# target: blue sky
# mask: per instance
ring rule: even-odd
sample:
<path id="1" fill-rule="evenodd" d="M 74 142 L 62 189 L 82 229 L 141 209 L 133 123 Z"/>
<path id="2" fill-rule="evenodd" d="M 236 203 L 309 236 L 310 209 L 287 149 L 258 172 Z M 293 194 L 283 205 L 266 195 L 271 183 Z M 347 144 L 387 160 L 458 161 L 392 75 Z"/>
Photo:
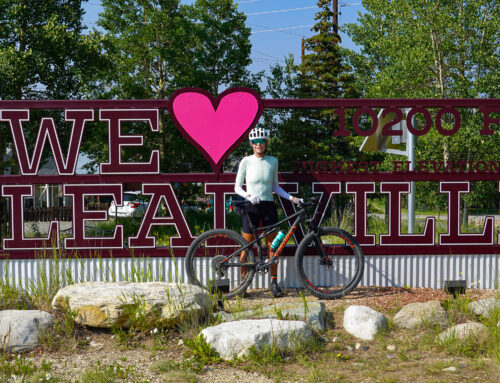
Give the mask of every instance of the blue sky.
<path id="1" fill-rule="evenodd" d="M 297 62 L 300 58 L 302 37 L 308 37 L 312 35 L 310 29 L 314 22 L 315 13 L 317 9 L 316 0 L 242 0 L 237 2 L 239 10 L 247 14 L 247 24 L 252 30 L 251 40 L 252 44 L 252 57 L 253 62 L 249 69 L 253 72 L 268 69 L 271 65 L 284 62 L 284 58 L 291 54 L 295 56 Z M 339 25 L 350 22 L 356 22 L 358 12 L 364 11 L 360 0 L 339 0 L 340 9 Z M 100 0 L 90 0 L 82 5 L 85 10 L 84 23 L 91 29 L 95 28 L 99 13 L 102 9 Z M 359 50 L 345 34 L 341 33 L 343 47 L 358 51 Z M 181 3 L 193 3 L 193 0 L 185 0 Z"/>

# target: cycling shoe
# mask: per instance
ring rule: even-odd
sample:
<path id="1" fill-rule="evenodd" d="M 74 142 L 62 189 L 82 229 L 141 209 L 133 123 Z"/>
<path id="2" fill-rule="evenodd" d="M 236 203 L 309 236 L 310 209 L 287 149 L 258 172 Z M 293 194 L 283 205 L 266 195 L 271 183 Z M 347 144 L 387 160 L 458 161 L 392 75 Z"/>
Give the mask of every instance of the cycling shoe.
<path id="1" fill-rule="evenodd" d="M 279 285 L 276 283 L 271 283 L 270 292 L 271 296 L 275 298 L 281 297 L 283 296 L 283 292 Z"/>

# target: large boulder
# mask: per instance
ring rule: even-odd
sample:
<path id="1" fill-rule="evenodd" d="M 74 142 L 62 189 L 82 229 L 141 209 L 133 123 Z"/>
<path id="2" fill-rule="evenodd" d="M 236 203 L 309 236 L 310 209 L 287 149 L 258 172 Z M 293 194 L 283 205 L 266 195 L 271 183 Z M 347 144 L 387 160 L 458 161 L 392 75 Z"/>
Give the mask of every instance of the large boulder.
<path id="1" fill-rule="evenodd" d="M 35 310 L 5 310 L 0 312 L 0 335 L 2 350 L 8 352 L 21 352 L 30 350 L 39 345 L 39 336 L 44 333 L 53 321 L 53 316 L 47 312 Z"/>
<path id="2" fill-rule="evenodd" d="M 448 329 L 444 332 L 439 335 L 440 341 L 445 341 L 454 338 L 458 340 L 462 340 L 471 337 L 485 337 L 488 333 L 488 328 L 484 325 L 480 323 L 474 322 L 468 322 L 453 326 Z"/>
<path id="3" fill-rule="evenodd" d="M 213 327 L 205 328 L 201 332 L 206 342 L 226 360 L 230 360 L 236 357 L 242 357 L 249 354 L 250 348 L 254 347 L 257 350 L 261 349 L 266 346 L 276 347 L 281 350 L 289 350 L 295 348 L 302 342 L 306 342 L 311 340 L 313 336 L 312 332 L 304 322 L 300 321 L 287 321 L 271 319 L 260 319 L 256 320 L 243 320 L 223 323 Z"/>
<path id="4" fill-rule="evenodd" d="M 438 300 L 434 300 L 422 303 L 417 302 L 406 305 L 395 315 L 393 321 L 397 326 L 408 329 L 413 329 L 423 325 L 424 324 L 428 324 L 432 326 L 439 326 L 445 329 L 448 325 L 448 314 L 444 308 Z"/>
<path id="5" fill-rule="evenodd" d="M 167 326 L 173 326 L 189 316 L 203 315 L 212 304 L 209 294 L 199 286 L 185 284 L 158 282 L 132 283 L 128 282 L 86 282 L 86 283 L 70 285 L 59 290 L 51 303 L 54 308 L 62 311 L 69 310 L 76 313 L 75 321 L 80 324 L 95 327 L 105 328 L 120 327 L 129 327 L 132 315 L 144 315 L 149 321 L 160 321 Z"/>
<path id="6" fill-rule="evenodd" d="M 380 331 L 387 330 L 388 326 L 387 320 L 383 314 L 376 311 L 367 306 L 351 305 L 345 310 L 344 315 L 343 328 L 352 335 L 358 338 L 366 340 L 373 340 L 376 334 Z"/>
<path id="7" fill-rule="evenodd" d="M 316 330 L 325 330 L 325 306 L 323 302 L 307 302 L 306 306 L 303 302 L 280 302 L 280 303 L 251 310 L 234 313 L 228 315 L 222 314 L 222 312 L 217 313 L 217 318 L 223 322 L 246 319 L 269 319 L 292 320 L 300 320 L 305 322 L 312 328 Z"/>
<path id="8" fill-rule="evenodd" d="M 490 299 L 485 299 L 472 302 L 468 303 L 468 307 L 471 312 L 479 316 L 487 316 L 496 309 L 496 310 L 500 310 L 500 299 L 492 298 L 488 298 Z"/>

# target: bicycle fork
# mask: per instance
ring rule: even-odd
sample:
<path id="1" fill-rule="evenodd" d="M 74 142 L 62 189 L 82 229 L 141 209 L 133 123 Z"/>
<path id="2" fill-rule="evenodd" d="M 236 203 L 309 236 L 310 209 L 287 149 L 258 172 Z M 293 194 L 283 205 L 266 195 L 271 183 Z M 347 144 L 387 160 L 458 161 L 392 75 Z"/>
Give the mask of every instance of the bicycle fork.
<path id="1" fill-rule="evenodd" d="M 316 234 L 314 240 L 315 246 L 320 258 L 320 265 L 331 267 L 333 264 L 332 260 L 328 257 L 327 250 L 320 238 L 319 234 Z"/>

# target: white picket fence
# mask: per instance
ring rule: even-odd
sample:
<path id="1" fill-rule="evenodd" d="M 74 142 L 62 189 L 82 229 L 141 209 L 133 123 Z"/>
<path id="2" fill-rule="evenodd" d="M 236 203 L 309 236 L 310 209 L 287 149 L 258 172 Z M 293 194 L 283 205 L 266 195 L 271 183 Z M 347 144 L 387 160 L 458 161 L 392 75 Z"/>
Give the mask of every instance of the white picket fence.
<path id="1" fill-rule="evenodd" d="M 497 289 L 500 284 L 500 256 L 496 254 L 465 254 L 461 255 L 417 255 L 365 256 L 365 271 L 359 286 L 394 286 L 427 287 L 437 289 L 443 288 L 444 280 L 465 280 L 468 288 Z M 153 257 L 149 258 L 138 258 L 58 259 L 22 259 L 0 260 L 0 280 L 13 286 L 25 288 L 31 284 L 45 283 L 53 275 L 60 275 L 62 279 L 76 283 L 87 281 L 114 281 L 137 280 L 145 276 L 150 280 L 175 281 L 185 282 L 187 279 L 185 271 L 184 258 Z M 296 275 L 293 256 L 280 258 L 278 278 L 283 287 L 301 287 Z M 256 275 L 253 284 L 254 288 L 269 287 L 269 275 Z M 343 262 L 352 262 L 346 258 Z"/>

